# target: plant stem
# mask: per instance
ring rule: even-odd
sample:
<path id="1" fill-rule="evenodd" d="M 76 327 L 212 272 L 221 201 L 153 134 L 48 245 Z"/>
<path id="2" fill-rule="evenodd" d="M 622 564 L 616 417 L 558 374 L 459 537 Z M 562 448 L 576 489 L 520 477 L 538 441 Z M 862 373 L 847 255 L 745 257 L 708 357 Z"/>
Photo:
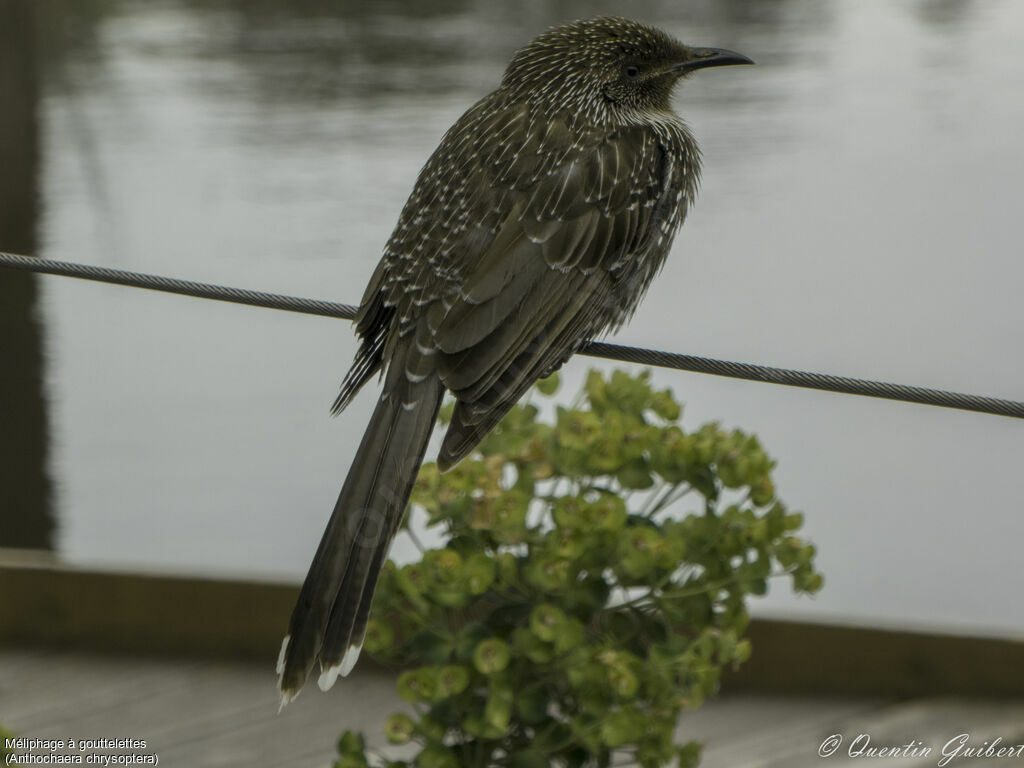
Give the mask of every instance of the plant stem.
<path id="1" fill-rule="evenodd" d="M 414 532 L 412 528 L 412 522 L 411 519 L 405 527 L 405 531 L 413 543 L 417 548 L 421 554 L 425 554 L 426 550 L 425 547 L 419 538 Z"/>

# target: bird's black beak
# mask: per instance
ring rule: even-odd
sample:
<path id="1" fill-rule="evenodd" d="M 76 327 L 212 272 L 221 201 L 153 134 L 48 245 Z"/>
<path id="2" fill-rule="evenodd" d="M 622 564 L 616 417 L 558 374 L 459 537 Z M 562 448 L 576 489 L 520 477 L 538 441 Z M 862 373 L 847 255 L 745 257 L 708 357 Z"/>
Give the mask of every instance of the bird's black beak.
<path id="1" fill-rule="evenodd" d="M 690 48 L 690 54 L 691 58 L 672 67 L 672 71 L 687 73 L 702 68 L 735 65 L 753 65 L 754 61 L 739 53 L 725 49 L 715 48 Z"/>

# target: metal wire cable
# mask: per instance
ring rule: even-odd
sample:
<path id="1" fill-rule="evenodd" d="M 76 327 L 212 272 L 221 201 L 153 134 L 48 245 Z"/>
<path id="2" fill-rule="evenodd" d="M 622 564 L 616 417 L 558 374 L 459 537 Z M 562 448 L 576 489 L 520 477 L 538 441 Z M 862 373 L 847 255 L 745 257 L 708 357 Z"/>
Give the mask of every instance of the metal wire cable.
<path id="1" fill-rule="evenodd" d="M 578 353 L 594 357 L 741 379 L 938 406 L 1024 419 L 1024 402 L 952 392 L 942 390 L 785 369 L 746 363 L 739 363 L 655 350 L 590 341 Z M 36 258 L 0 252 L 0 266 L 37 273 L 52 274 L 248 305 L 351 320 L 358 309 L 351 305 L 217 285 L 109 268 Z"/>
<path id="2" fill-rule="evenodd" d="M 235 288 L 123 270 L 39 258 L 0 252 L 0 266 L 32 272 L 59 275 L 94 281 L 142 288 L 176 294 L 296 312 L 351 320 L 355 317 L 356 307 L 349 305 L 244 289 Z"/>

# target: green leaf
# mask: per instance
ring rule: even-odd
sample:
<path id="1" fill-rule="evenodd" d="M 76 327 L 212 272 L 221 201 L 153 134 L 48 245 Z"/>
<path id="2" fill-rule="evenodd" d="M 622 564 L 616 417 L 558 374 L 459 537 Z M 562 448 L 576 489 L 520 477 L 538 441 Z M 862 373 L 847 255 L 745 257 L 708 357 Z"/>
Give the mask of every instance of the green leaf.
<path id="1" fill-rule="evenodd" d="M 566 620 L 564 612 L 555 605 L 545 603 L 537 606 L 532 612 L 530 618 L 530 628 L 532 633 L 542 641 L 551 642 L 555 640 L 559 630 Z"/>
<path id="2" fill-rule="evenodd" d="M 496 566 L 497 569 L 496 578 L 500 585 L 505 587 L 516 586 L 519 582 L 519 562 L 515 555 L 510 552 L 502 552 L 497 555 Z"/>
<path id="3" fill-rule="evenodd" d="M 343 733 L 338 742 L 338 752 L 343 756 L 363 756 L 365 749 L 365 740 L 362 734 L 349 730 Z"/>
<path id="4" fill-rule="evenodd" d="M 364 646 L 369 653 L 376 654 L 381 654 L 390 650 L 394 640 L 394 632 L 388 624 L 376 618 L 370 618 L 367 623 L 366 633 L 364 639 Z"/>
<path id="5" fill-rule="evenodd" d="M 550 396 L 556 393 L 560 386 L 560 379 L 557 371 L 551 374 L 547 377 L 539 380 L 536 384 L 537 391 L 546 396 Z"/>
<path id="6" fill-rule="evenodd" d="M 610 595 L 610 585 L 600 576 L 581 576 L 568 586 L 564 594 L 563 604 L 569 606 L 577 615 L 586 619 L 592 618 L 595 612 L 604 609 Z"/>
<path id="7" fill-rule="evenodd" d="M 758 506 L 765 506 L 772 502 L 775 496 L 775 490 L 774 485 L 770 477 L 765 476 L 750 485 L 751 493 L 751 502 Z"/>
<path id="8" fill-rule="evenodd" d="M 444 426 L 448 425 L 451 421 L 453 414 L 455 403 L 453 399 L 447 399 L 441 407 L 438 416 L 438 421 L 440 425 Z"/>
<path id="9" fill-rule="evenodd" d="M 400 568 L 395 575 L 395 582 L 402 593 L 421 611 L 428 611 L 428 605 L 423 596 L 430 586 L 427 576 L 422 565 L 418 563 L 413 563 Z"/>
<path id="10" fill-rule="evenodd" d="M 434 700 L 442 700 L 463 692 L 469 684 L 470 674 L 467 668 L 457 665 L 448 665 L 441 668 L 437 674 Z"/>
<path id="11" fill-rule="evenodd" d="M 479 739 L 493 740 L 500 739 L 505 735 L 506 729 L 497 727 L 487 722 L 481 714 L 475 712 L 466 716 L 462 723 L 462 728 L 466 733 Z"/>
<path id="12" fill-rule="evenodd" d="M 752 646 L 750 641 L 745 639 L 738 642 L 735 647 L 732 658 L 735 665 L 738 665 L 746 662 L 750 657 L 752 653 Z"/>
<path id="13" fill-rule="evenodd" d="M 455 752 L 448 748 L 438 744 L 430 744 L 418 755 L 415 761 L 416 768 L 459 768 L 460 764 Z"/>
<path id="14" fill-rule="evenodd" d="M 680 418 L 682 410 L 681 406 L 675 401 L 670 390 L 664 390 L 653 395 L 651 399 L 651 408 L 658 416 L 667 421 L 676 421 Z"/>
<path id="15" fill-rule="evenodd" d="M 555 591 L 568 586 L 570 571 L 570 564 L 568 560 L 557 558 L 547 558 L 533 557 L 527 561 L 524 570 L 524 575 L 528 582 L 545 591 Z"/>
<path id="16" fill-rule="evenodd" d="M 501 635 L 504 631 L 519 627 L 527 622 L 531 608 L 530 604 L 525 602 L 509 602 L 494 609 L 488 617 L 488 625 Z"/>
<path id="17" fill-rule="evenodd" d="M 551 762 L 548 756 L 543 752 L 537 749 L 527 749 L 518 751 L 512 758 L 511 763 L 512 768 L 549 768 Z"/>
<path id="18" fill-rule="evenodd" d="M 513 630 L 513 646 L 518 656 L 524 656 L 535 664 L 540 665 L 550 662 L 554 657 L 554 651 L 551 646 L 540 639 L 528 629 L 520 627 Z"/>
<path id="19" fill-rule="evenodd" d="M 602 741 L 602 723 L 593 717 L 583 714 L 573 718 L 570 722 L 571 731 L 577 742 L 581 746 L 593 755 L 601 752 L 604 745 Z"/>
<path id="20" fill-rule="evenodd" d="M 639 682 L 637 677 L 629 667 L 624 665 L 614 665 L 608 668 L 608 679 L 612 690 L 618 699 L 630 699 L 634 697 L 638 691 L 639 687 Z"/>
<path id="21" fill-rule="evenodd" d="M 481 595 L 489 589 L 495 578 L 495 563 L 493 559 L 482 553 L 473 553 L 466 561 L 462 570 L 462 576 L 465 581 L 468 592 L 473 595 Z"/>
<path id="22" fill-rule="evenodd" d="M 661 537 L 657 531 L 647 527 L 635 527 L 627 530 L 619 541 L 617 556 L 616 570 L 629 581 L 643 578 L 654 571 L 657 566 L 656 552 L 659 546 Z"/>
<path id="23" fill-rule="evenodd" d="M 641 739 L 647 730 L 647 720 L 642 713 L 632 709 L 622 709 L 609 714 L 601 724 L 600 730 L 602 743 L 606 746 L 613 748 L 620 747 L 626 744 L 635 743 Z"/>
<path id="24" fill-rule="evenodd" d="M 497 638 L 489 638 L 478 644 L 473 655 L 474 665 L 479 672 L 486 675 L 491 675 L 506 669 L 510 659 L 510 650 L 508 644 Z"/>
<path id="25" fill-rule="evenodd" d="M 463 626 L 456 637 L 455 648 L 455 657 L 459 662 L 472 663 L 474 651 L 479 643 L 491 636 L 492 631 L 488 624 L 481 621 L 472 621 Z"/>
<path id="26" fill-rule="evenodd" d="M 514 697 L 512 686 L 506 678 L 494 675 L 490 680 L 488 696 L 484 711 L 484 722 L 495 730 L 504 734 L 508 727 L 513 709 Z"/>
<path id="27" fill-rule="evenodd" d="M 421 734 L 427 739 L 432 741 L 439 742 L 443 739 L 446 732 L 446 728 L 440 721 L 429 715 L 421 717 L 417 727 L 417 732 Z M 430 709 L 432 714 L 439 705 L 436 705 Z"/>
<path id="28" fill-rule="evenodd" d="M 569 618 L 558 624 L 554 638 L 554 646 L 556 653 L 563 654 L 581 645 L 584 641 L 585 635 L 585 628 L 582 622 L 574 618 Z"/>
<path id="29" fill-rule="evenodd" d="M 398 678 L 397 689 L 400 696 L 408 702 L 431 701 L 435 696 L 437 689 L 436 668 L 426 667 L 404 672 Z"/>
<path id="30" fill-rule="evenodd" d="M 814 593 L 820 591 L 824 582 L 821 574 L 803 569 L 797 569 L 793 575 L 793 580 L 794 590 L 799 592 Z"/>
<path id="31" fill-rule="evenodd" d="M 605 410 L 609 404 L 606 382 L 600 372 L 596 370 L 590 370 L 588 372 L 584 388 L 589 403 L 594 410 L 600 412 Z"/>
<path id="32" fill-rule="evenodd" d="M 678 768 L 698 768 L 700 762 L 702 749 L 701 744 L 695 741 L 692 741 L 677 749 L 676 754 L 678 764 Z"/>
<path id="33" fill-rule="evenodd" d="M 631 461 L 617 471 L 616 477 L 623 488 L 641 490 L 649 488 L 655 484 L 646 461 L 642 458 Z"/>
<path id="34" fill-rule="evenodd" d="M 516 713 L 523 722 L 530 724 L 537 724 L 547 719 L 549 702 L 552 698 L 547 686 L 543 681 L 536 681 L 520 689 L 515 700 Z"/>
<path id="35" fill-rule="evenodd" d="M 415 731 L 415 725 L 411 718 L 404 714 L 400 713 L 396 713 L 391 715 L 387 720 L 384 727 L 385 735 L 389 742 L 395 744 L 403 744 L 409 741 L 412 737 Z"/>
<path id="36" fill-rule="evenodd" d="M 454 643 L 450 636 L 441 635 L 432 629 L 424 629 L 413 637 L 406 645 L 406 652 L 419 661 L 434 665 L 444 664 L 451 658 L 454 648 Z"/>
<path id="37" fill-rule="evenodd" d="M 631 376 L 620 369 L 612 372 L 606 390 L 608 399 L 617 409 L 627 414 L 638 416 L 642 416 L 643 411 L 651 404 L 653 394 L 649 384 L 650 370 L 645 370 L 636 376 Z"/>

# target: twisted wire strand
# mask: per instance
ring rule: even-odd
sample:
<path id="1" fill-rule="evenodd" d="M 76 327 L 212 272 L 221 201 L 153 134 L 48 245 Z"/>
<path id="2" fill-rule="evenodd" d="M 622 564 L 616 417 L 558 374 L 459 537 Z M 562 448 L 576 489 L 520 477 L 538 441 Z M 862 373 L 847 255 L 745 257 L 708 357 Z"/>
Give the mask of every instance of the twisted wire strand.
<path id="1" fill-rule="evenodd" d="M 593 357 L 740 379 L 930 405 L 1024 419 L 1024 402 L 883 382 L 720 360 L 643 348 L 589 341 L 580 348 L 579 353 Z M 333 302 L 217 285 L 116 269 L 51 260 L 0 252 L 0 266 L 37 273 L 51 274 L 261 307 L 350 320 L 354 318 L 357 310 L 355 306 Z"/>
<path id="2" fill-rule="evenodd" d="M 148 289 L 157 291 L 261 307 L 352 320 L 355 316 L 358 307 L 350 305 L 253 290 L 236 288 L 124 270 L 80 264 L 0 252 L 0 266 L 32 272 L 65 276 L 94 281 Z"/>

